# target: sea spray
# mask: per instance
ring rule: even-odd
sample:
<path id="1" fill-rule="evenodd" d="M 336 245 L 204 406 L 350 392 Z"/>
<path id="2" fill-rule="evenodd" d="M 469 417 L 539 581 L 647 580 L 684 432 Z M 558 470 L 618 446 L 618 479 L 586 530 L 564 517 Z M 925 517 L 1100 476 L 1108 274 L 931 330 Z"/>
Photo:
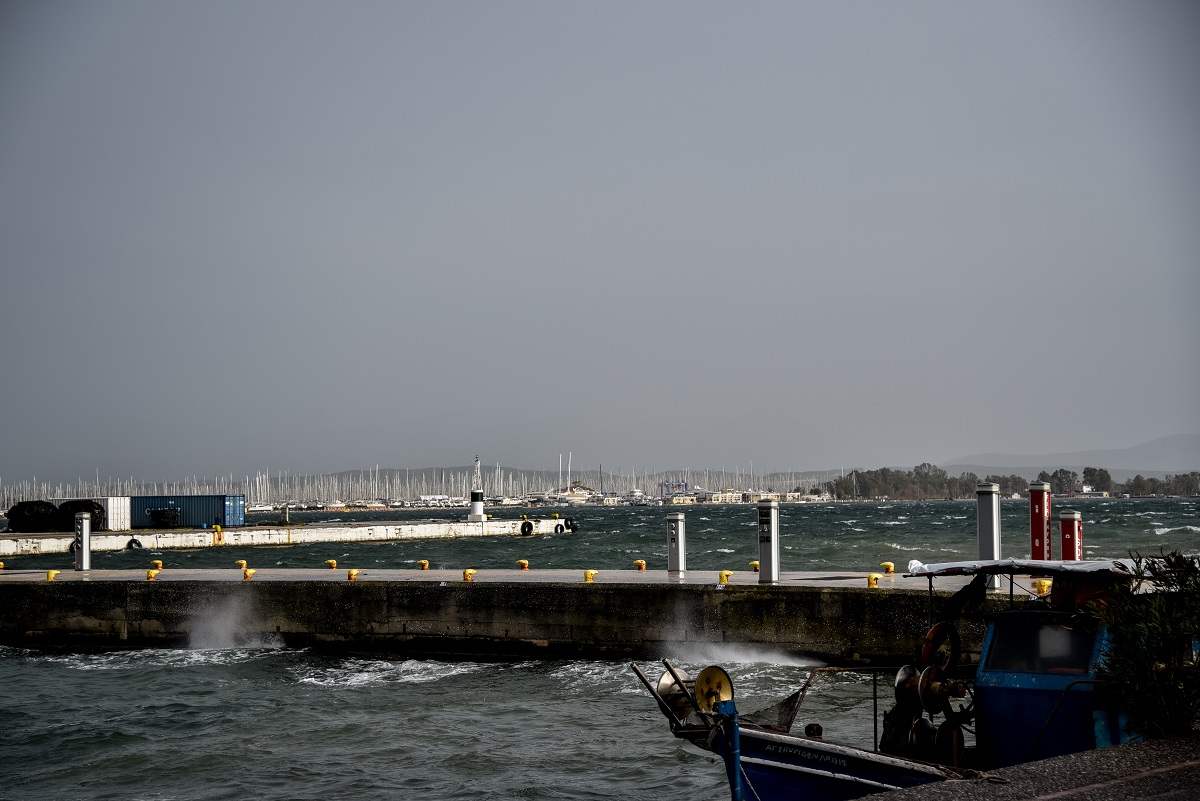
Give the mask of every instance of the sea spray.
<path id="1" fill-rule="evenodd" d="M 256 621 L 250 613 L 246 599 L 240 598 L 226 598 L 198 612 L 186 622 L 184 628 L 187 632 L 189 648 L 195 650 L 217 650 L 279 648 L 283 646 L 282 638 L 266 631 L 266 626 Z"/>

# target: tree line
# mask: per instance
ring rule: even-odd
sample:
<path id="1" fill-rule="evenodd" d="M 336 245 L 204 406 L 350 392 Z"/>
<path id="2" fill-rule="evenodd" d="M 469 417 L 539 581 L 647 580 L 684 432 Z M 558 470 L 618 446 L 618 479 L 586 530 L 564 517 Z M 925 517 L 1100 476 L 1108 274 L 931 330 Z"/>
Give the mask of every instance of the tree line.
<path id="1" fill-rule="evenodd" d="M 874 470 L 855 470 L 820 486 L 838 500 L 886 498 L 902 500 L 967 499 L 974 497 L 980 479 L 974 472 L 963 472 L 956 476 L 933 464 L 923 463 L 909 471 L 884 468 Z M 1118 495 L 1127 494 L 1133 497 L 1150 497 L 1162 495 L 1189 496 L 1200 495 L 1200 472 L 1194 471 L 1185 474 L 1169 475 L 1162 479 L 1136 476 L 1124 482 L 1116 482 L 1105 468 L 1084 467 L 1082 475 L 1065 468 L 1040 472 L 1036 480 L 1048 483 L 1053 494 L 1070 494 L 1083 485 L 1095 491 Z M 1001 495 L 1026 494 L 1030 482 L 1018 475 L 987 475 L 981 480 L 999 485 Z"/>

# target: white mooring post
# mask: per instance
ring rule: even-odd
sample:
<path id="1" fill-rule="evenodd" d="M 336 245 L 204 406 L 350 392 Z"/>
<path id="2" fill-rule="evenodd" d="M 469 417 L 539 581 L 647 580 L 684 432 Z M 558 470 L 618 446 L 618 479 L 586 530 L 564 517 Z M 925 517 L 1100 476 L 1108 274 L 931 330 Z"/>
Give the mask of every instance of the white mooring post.
<path id="1" fill-rule="evenodd" d="M 685 515 L 681 512 L 670 512 L 667 516 L 668 548 L 668 578 L 682 581 L 686 576 L 686 532 Z"/>
<path id="2" fill-rule="evenodd" d="M 999 511 L 999 484 L 980 481 L 977 485 L 977 531 L 979 555 L 979 560 L 997 560 L 1001 558 L 1001 535 Z M 1001 576 L 995 575 L 989 578 L 988 589 L 999 589 L 1001 585 Z"/>
<path id="3" fill-rule="evenodd" d="M 775 500 L 760 500 L 758 504 L 758 526 L 759 584 L 773 584 L 778 581 L 779 573 L 779 502 Z"/>
<path id="4" fill-rule="evenodd" d="M 91 514 L 87 512 L 80 512 L 75 515 L 74 570 L 90 570 L 90 532 Z"/>

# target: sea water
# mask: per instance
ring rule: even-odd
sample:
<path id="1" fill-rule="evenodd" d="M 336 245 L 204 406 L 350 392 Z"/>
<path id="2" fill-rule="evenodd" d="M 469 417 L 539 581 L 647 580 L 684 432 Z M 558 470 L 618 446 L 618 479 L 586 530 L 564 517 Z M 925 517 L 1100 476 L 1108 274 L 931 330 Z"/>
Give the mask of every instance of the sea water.
<path id="1" fill-rule="evenodd" d="M 234 645 L 233 622 L 215 620 L 189 649 L 83 654 L 0 648 L 0 799 L 336 799 L 354 797 L 409 799 L 719 799 L 727 796 L 722 765 L 708 754 L 671 737 L 665 721 L 624 661 L 451 662 L 332 656 L 262 642 Z M 658 507 L 556 510 L 581 522 L 578 533 L 532 538 L 488 538 L 397 543 L 93 554 L 93 568 L 144 568 L 151 558 L 162 558 L 169 567 L 225 567 L 242 558 L 263 566 L 314 567 L 333 557 L 346 566 L 400 568 L 428 558 L 434 567 L 510 568 L 521 557 L 534 567 L 627 570 L 635 558 L 666 567 L 666 509 Z M 783 506 L 781 517 L 781 569 L 870 572 L 882 561 L 926 563 L 971 558 L 976 554 L 975 507 L 971 502 L 894 503 Z M 1176 549 L 1200 553 L 1197 499 L 1072 501 L 1083 514 L 1086 558 L 1119 558 Z M 682 647 L 667 656 L 693 675 L 706 664 L 723 664 L 733 676 L 742 710 L 768 705 L 801 684 L 814 663 L 800 655 L 725 646 Z M 756 510 L 751 506 L 686 508 L 689 571 L 742 569 L 757 555 Z M 852 673 L 818 681 L 805 700 L 798 720 L 821 722 L 827 738 L 870 748 L 873 736 L 870 675 Z M 1028 556 L 1028 504 L 1003 501 L 1004 555 Z M 415 519 L 430 512 L 302 513 L 310 520 Z M 12 568 L 70 568 L 69 554 L 7 560 Z M 648 660 L 641 665 L 654 680 L 662 667 Z"/>

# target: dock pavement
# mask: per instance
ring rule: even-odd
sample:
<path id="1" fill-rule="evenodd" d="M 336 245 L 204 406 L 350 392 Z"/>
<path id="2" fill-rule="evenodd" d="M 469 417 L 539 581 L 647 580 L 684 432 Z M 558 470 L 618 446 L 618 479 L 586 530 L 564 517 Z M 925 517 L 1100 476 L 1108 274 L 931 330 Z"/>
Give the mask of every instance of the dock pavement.
<path id="1" fill-rule="evenodd" d="M 568 584 L 584 583 L 607 584 L 730 586 L 745 587 L 760 585 L 760 574 L 750 571 L 732 571 L 721 581 L 723 570 L 689 570 L 681 576 L 662 570 L 617 569 L 589 571 L 582 567 L 578 569 L 477 569 L 471 578 L 472 583 L 545 583 Z M 453 569 L 399 569 L 357 568 L 352 562 L 343 562 L 332 568 L 290 568 L 247 565 L 256 570 L 251 579 L 257 583 L 347 581 L 350 569 L 357 569 L 356 582 L 431 582 L 441 584 L 464 583 L 464 570 L 473 568 L 469 565 Z M 868 587 L 868 571 L 789 571 L 780 573 L 775 587 L 847 588 L 878 589 L 882 595 L 891 590 L 928 591 L 930 581 L 923 577 L 908 577 L 898 573 L 879 577 L 875 588 Z M 156 582 L 221 582 L 245 580 L 242 568 L 232 565 L 228 568 L 176 569 L 167 566 L 153 577 Z M 145 569 L 97 570 L 78 571 L 67 568 L 59 569 L 54 582 L 126 582 L 146 580 L 152 557 L 148 554 Z M 44 569 L 0 569 L 0 582 L 46 582 L 48 571 Z M 968 583 L 970 577 L 941 577 L 934 583 L 937 591 L 954 591 Z M 1018 582 L 1014 595 L 1026 600 L 1030 595 Z M 1001 598 L 1008 594 L 1007 584 L 994 597 Z M 591 582 L 585 582 L 585 572 L 592 572 Z"/>
<path id="2" fill-rule="evenodd" d="M 1072 754 L 992 771 L 967 780 L 941 782 L 880 794 L 877 798 L 888 801 L 1128 801 L 1146 799 L 1157 801 L 1193 801 L 1200 798 L 1200 738 L 1199 734 L 1190 738 L 1155 740 Z"/>

